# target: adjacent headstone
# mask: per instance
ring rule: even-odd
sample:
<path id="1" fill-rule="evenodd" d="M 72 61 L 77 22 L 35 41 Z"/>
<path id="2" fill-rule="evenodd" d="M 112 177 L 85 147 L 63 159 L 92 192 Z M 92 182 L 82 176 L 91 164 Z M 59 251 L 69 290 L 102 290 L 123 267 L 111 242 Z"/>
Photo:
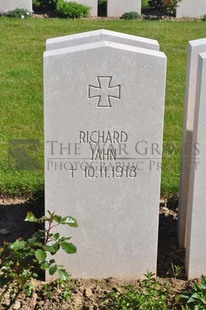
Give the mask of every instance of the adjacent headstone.
<path id="1" fill-rule="evenodd" d="M 166 68 L 166 56 L 160 52 L 112 42 L 101 41 L 99 42 L 46 51 L 44 55 L 45 152 L 45 198 L 46 210 L 54 210 L 62 215 L 72 215 L 77 219 L 79 227 L 73 230 L 62 227 L 60 231 L 62 235 L 70 236 L 78 251 L 74 256 L 61 253 L 56 256 L 57 263 L 65 265 L 73 277 L 94 278 L 116 277 L 126 279 L 141 277 L 148 271 L 156 273 L 159 207 L 161 151 L 163 127 Z"/>
<path id="2" fill-rule="evenodd" d="M 191 171 L 190 167 L 195 149 L 192 143 L 193 137 L 194 114 L 195 106 L 195 101 L 197 82 L 197 74 L 198 54 L 202 52 L 206 52 L 206 38 L 203 39 L 195 40 L 188 42 L 188 52 L 186 81 L 185 96 L 184 118 L 183 137 L 182 158 L 181 169 L 180 192 L 178 211 L 178 226 L 179 246 L 184 248 L 185 246 L 187 223 L 188 198 L 189 192 L 190 175 Z"/>
<path id="3" fill-rule="evenodd" d="M 90 7 L 90 15 L 93 16 L 97 16 L 98 14 L 98 0 L 74 0 L 76 1 L 72 0 L 63 0 L 66 2 L 74 2 L 85 5 L 89 7 Z"/>
<path id="4" fill-rule="evenodd" d="M 103 40 L 110 41 L 123 44 L 131 45 L 139 47 L 146 48 L 158 51 L 159 49 L 159 45 L 157 41 L 155 40 L 142 37 L 135 36 L 113 31 L 101 29 L 102 30 L 97 30 L 76 34 L 70 35 L 54 38 L 48 39 L 46 43 L 46 50 L 58 49 L 61 48 L 84 44 L 88 43 L 92 43 Z"/>
<path id="5" fill-rule="evenodd" d="M 6 12 L 14 10 L 18 8 L 22 8 L 29 11 L 30 12 L 32 12 L 32 0 L 1 0 L 0 3 L 0 13 L 6 13 Z"/>
<path id="6" fill-rule="evenodd" d="M 197 83 L 196 92 L 197 92 L 195 108 L 193 143 L 198 143 L 199 147 L 199 151 L 195 155 L 196 162 L 200 162 L 198 166 L 194 165 L 191 167 L 190 186 L 188 207 L 188 224 L 186 250 L 186 268 L 189 279 L 197 278 L 206 273 L 206 241 L 205 243 L 206 227 L 205 223 L 206 215 L 206 174 L 206 138 L 205 134 L 206 130 L 206 62 L 206 53 L 204 53 L 199 55 L 198 66 Z"/>
<path id="7" fill-rule="evenodd" d="M 199 18 L 206 14 L 206 5 L 205 0 L 182 0 L 182 1 L 178 3 L 178 6 L 176 10 L 176 17 L 179 18 L 189 17 L 190 18 Z"/>
<path id="8" fill-rule="evenodd" d="M 141 0 L 119 0 L 117 5 L 117 1 L 115 0 L 107 0 L 107 16 L 110 17 L 120 17 L 126 12 L 136 12 L 140 14 L 141 14 Z"/>

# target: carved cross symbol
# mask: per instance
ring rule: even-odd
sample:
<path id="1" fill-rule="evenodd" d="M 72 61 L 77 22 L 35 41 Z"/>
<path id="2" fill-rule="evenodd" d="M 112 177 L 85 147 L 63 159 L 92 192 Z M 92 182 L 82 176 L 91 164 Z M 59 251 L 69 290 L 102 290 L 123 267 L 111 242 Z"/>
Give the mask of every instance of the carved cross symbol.
<path id="1" fill-rule="evenodd" d="M 111 107 L 111 102 L 110 100 L 111 98 L 120 99 L 120 85 L 112 86 L 111 85 L 112 77 L 110 76 L 97 76 L 98 86 L 95 86 L 89 85 L 89 99 L 95 98 L 99 98 L 98 99 L 97 107 Z"/>

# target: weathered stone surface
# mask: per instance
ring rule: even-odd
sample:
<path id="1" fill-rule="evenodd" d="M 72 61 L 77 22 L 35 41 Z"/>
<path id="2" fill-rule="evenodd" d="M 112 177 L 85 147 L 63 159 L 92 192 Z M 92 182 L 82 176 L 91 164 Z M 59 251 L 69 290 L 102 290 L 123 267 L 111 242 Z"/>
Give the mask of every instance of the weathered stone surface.
<path id="1" fill-rule="evenodd" d="M 183 141 L 182 151 L 181 168 L 180 193 L 178 211 L 178 229 L 179 243 L 180 247 L 185 247 L 185 242 L 187 226 L 187 220 L 188 198 L 189 193 L 190 171 L 190 164 L 192 155 L 195 151 L 194 147 L 192 143 L 193 137 L 194 114 L 195 106 L 195 102 L 197 82 L 197 73 L 198 55 L 202 52 L 206 52 L 206 38 L 202 39 L 189 41 L 188 46 L 187 72 L 186 75 L 185 99 L 184 114 Z"/>
<path id="2" fill-rule="evenodd" d="M 195 0 L 182 0 L 178 5 L 176 12 L 176 17 L 181 18 L 185 17 L 198 18 L 202 17 L 205 13 L 206 15 L 206 7 L 205 0 L 199 0 L 193 1 Z"/>
<path id="3" fill-rule="evenodd" d="M 98 0 L 74 0 L 76 1 L 70 0 L 65 0 L 65 2 L 76 2 L 80 4 L 86 5 L 86 6 L 90 7 L 90 15 L 93 16 L 97 16 L 98 8 Z"/>
<path id="4" fill-rule="evenodd" d="M 29 11 L 30 12 L 32 12 L 32 0 L 1 0 L 0 3 L 0 13 L 4 13 L 9 11 L 14 10 L 18 8 L 22 8 Z"/>
<path id="5" fill-rule="evenodd" d="M 46 42 L 46 50 L 58 49 L 61 48 L 90 43 L 92 43 L 104 40 L 124 44 L 155 50 L 159 51 L 159 45 L 157 41 L 155 40 L 142 37 L 135 36 L 113 31 L 101 29 L 102 30 L 97 30 L 76 34 L 70 35 L 54 38 L 48 39 Z"/>
<path id="6" fill-rule="evenodd" d="M 107 0 L 107 16 L 112 17 L 120 17 L 126 12 L 131 12 L 133 11 L 138 13 L 141 14 L 141 0 L 118 0 L 118 5 L 116 0 Z"/>
<path id="7" fill-rule="evenodd" d="M 45 152 L 45 188 L 46 210 L 54 210 L 63 215 L 73 215 L 77 220 L 80 226 L 76 229 L 60 228 L 62 235 L 71 236 L 78 250 L 77 254 L 69 256 L 61 252 L 56 258 L 58 264 L 64 264 L 74 277 L 89 278 L 98 278 L 113 277 L 129 279 L 143 276 L 147 271 L 156 272 L 159 208 L 161 151 L 162 139 L 165 87 L 166 57 L 161 52 L 106 41 L 98 42 L 53 50 L 45 52 L 44 57 Z"/>
<path id="8" fill-rule="evenodd" d="M 194 122 L 193 143 L 198 144 L 199 149 L 194 156 L 194 163 L 191 167 L 190 184 L 188 207 L 188 223 L 186 247 L 186 268 L 189 279 L 197 278 L 206 273 L 206 244 L 204 236 L 206 235 L 206 227 L 205 223 L 206 215 L 206 177 L 205 179 L 206 171 L 206 139 L 205 135 L 206 129 L 206 60 L 206 53 L 201 53 L 198 58 L 198 70 L 197 77 L 195 113 Z"/>

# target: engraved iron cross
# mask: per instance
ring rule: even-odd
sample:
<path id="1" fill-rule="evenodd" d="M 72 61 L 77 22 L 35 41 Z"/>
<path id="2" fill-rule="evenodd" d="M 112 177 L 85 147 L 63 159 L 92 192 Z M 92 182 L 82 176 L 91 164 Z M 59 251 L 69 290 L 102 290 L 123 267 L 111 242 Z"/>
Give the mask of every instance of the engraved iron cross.
<path id="1" fill-rule="evenodd" d="M 97 76 L 98 86 L 89 85 L 89 99 L 94 98 L 98 98 L 97 108 L 98 107 L 111 107 L 111 102 L 110 100 L 111 98 L 120 99 L 120 85 L 112 86 L 111 85 L 112 77 L 110 76 Z"/>

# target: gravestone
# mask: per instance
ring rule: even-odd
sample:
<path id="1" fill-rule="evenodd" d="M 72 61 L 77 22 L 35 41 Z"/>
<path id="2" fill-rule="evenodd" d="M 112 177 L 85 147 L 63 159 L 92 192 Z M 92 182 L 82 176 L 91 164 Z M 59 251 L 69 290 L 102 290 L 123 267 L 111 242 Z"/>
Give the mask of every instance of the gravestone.
<path id="1" fill-rule="evenodd" d="M 126 12 L 131 12 L 133 11 L 138 13 L 141 14 L 141 0 L 119 0 L 117 6 L 117 1 L 115 0 L 107 0 L 107 16 L 110 17 L 120 17 Z"/>
<path id="2" fill-rule="evenodd" d="M 44 58 L 45 151 L 45 209 L 57 212 L 62 215 L 73 215 L 77 220 L 79 225 L 78 229 L 70 230 L 64 227 L 60 229 L 61 234 L 66 236 L 71 235 L 73 243 L 77 246 L 77 254 L 69 257 L 63 253 L 56 254 L 57 264 L 64 264 L 74 278 L 97 278 L 114 277 L 126 279 L 141 277 L 148 271 L 156 273 L 157 251 L 161 161 L 166 65 L 166 56 L 161 52 L 108 41 L 100 41 L 92 43 L 45 51 Z M 46 279 L 52 279 L 48 274 Z"/>
<path id="3" fill-rule="evenodd" d="M 55 49 L 67 47 L 89 43 L 93 43 L 99 41 L 105 40 L 123 44 L 131 45 L 139 47 L 146 48 L 159 51 L 159 45 L 157 41 L 155 40 L 137 36 L 125 34 L 123 33 L 111 31 L 110 30 L 100 29 L 101 30 L 97 30 L 76 34 L 70 35 L 54 38 L 48 39 L 46 42 L 46 50 L 50 50 Z"/>
<path id="4" fill-rule="evenodd" d="M 90 15 L 93 16 L 97 16 L 98 14 L 97 15 L 98 9 L 98 0 L 74 0 L 76 1 L 70 0 L 63 0 L 66 2 L 74 2 L 85 5 L 89 7 L 90 7 Z"/>
<path id="5" fill-rule="evenodd" d="M 179 18 L 189 17 L 192 18 L 199 18 L 206 14 L 206 5 L 205 0 L 182 0 L 182 1 L 178 3 L 178 6 L 176 10 L 176 17 Z"/>
<path id="6" fill-rule="evenodd" d="M 200 52 L 206 52 L 206 38 L 202 39 L 189 41 L 188 46 L 187 72 L 186 77 L 185 98 L 184 115 L 183 138 L 182 156 L 181 163 L 181 172 L 180 189 L 180 193 L 178 211 L 178 230 L 179 246 L 184 248 L 185 246 L 186 235 L 187 225 L 187 218 L 188 202 L 190 175 L 190 167 L 193 155 L 195 149 L 192 143 L 193 137 L 193 128 L 194 118 L 195 102 L 197 82 L 197 78 L 198 56 Z"/>
<path id="7" fill-rule="evenodd" d="M 206 274 L 206 241 L 205 243 L 206 227 L 205 223 L 206 215 L 206 177 L 205 179 L 206 171 L 206 138 L 205 134 L 206 130 L 206 61 L 206 53 L 200 53 L 198 57 L 198 68 L 197 79 L 195 111 L 194 124 L 193 143 L 198 143 L 199 147 L 199 151 L 195 155 L 195 160 L 199 163 L 197 168 L 195 164 L 191 166 L 190 186 L 188 208 L 188 225 L 186 247 L 186 267 L 188 278 L 192 279 L 201 277 L 201 275 Z"/>
<path id="8" fill-rule="evenodd" d="M 0 3 L 0 13 L 6 13 L 6 12 L 14 10 L 18 8 L 22 8 L 29 11 L 30 12 L 32 12 L 32 0 L 1 0 Z"/>

